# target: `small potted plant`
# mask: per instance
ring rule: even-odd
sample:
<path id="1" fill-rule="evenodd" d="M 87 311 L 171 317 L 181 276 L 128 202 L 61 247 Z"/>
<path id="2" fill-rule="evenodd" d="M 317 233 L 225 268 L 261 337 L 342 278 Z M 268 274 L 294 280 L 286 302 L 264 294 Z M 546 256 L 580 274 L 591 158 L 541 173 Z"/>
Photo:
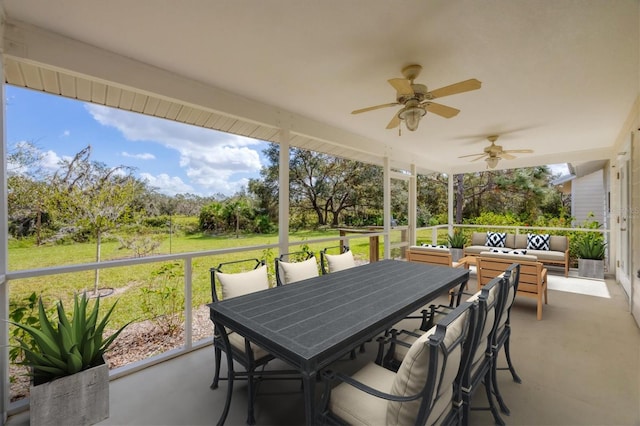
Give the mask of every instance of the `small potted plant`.
<path id="1" fill-rule="evenodd" d="M 581 236 L 577 241 L 578 271 L 578 275 L 582 277 L 591 278 L 604 279 L 604 263 L 606 244 L 602 234 L 594 232 L 589 232 Z"/>
<path id="2" fill-rule="evenodd" d="M 90 310 L 88 297 L 83 292 L 82 296 L 75 295 L 72 317 L 68 318 L 62 302 L 57 302 L 57 308 L 54 312 L 55 319 L 48 317 L 42 299 L 38 301 L 39 326 L 11 323 L 24 331 L 33 342 L 28 342 L 23 339 L 17 339 L 23 354 L 21 364 L 29 367 L 32 375 L 32 385 L 30 391 L 30 425 L 49 424 L 67 424 L 88 425 L 96 423 L 109 417 L 108 367 L 103 356 L 108 348 L 128 324 L 125 325 L 107 338 L 102 337 L 116 303 L 111 307 L 100 321 L 98 317 L 99 301 L 98 297 Z"/>
<path id="3" fill-rule="evenodd" d="M 467 238 L 461 231 L 457 229 L 453 234 L 447 236 L 447 240 L 452 256 L 452 261 L 456 262 L 463 257 L 463 251 L 464 247 L 467 242 Z"/>

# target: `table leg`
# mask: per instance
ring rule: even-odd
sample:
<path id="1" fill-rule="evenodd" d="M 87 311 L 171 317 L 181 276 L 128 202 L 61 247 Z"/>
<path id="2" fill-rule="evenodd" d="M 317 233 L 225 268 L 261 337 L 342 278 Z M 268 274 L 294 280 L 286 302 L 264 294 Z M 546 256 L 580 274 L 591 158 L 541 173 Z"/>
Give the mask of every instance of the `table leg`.
<path id="1" fill-rule="evenodd" d="M 315 390 L 316 384 L 316 374 L 310 375 L 304 373 L 302 374 L 303 388 L 304 397 L 305 413 L 305 419 L 307 425 L 314 425 L 317 423 L 315 418 L 316 414 Z"/>

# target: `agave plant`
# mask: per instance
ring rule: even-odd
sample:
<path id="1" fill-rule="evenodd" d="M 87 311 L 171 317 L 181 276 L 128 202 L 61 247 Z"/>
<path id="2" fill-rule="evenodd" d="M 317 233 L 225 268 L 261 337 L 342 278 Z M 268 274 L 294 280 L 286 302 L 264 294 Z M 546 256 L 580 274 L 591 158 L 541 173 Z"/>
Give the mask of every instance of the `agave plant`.
<path id="1" fill-rule="evenodd" d="M 601 234 L 593 233 L 588 233 L 578 240 L 577 253 L 579 258 L 584 259 L 602 260 L 605 256 L 605 251 L 606 245 Z"/>
<path id="2" fill-rule="evenodd" d="M 23 330 L 33 339 L 34 345 L 30 345 L 22 339 L 17 339 L 24 354 L 22 365 L 30 366 L 35 384 L 45 383 L 60 377 L 71 375 L 86 369 L 91 368 L 103 363 L 103 354 L 128 324 L 126 324 L 106 339 L 103 340 L 103 333 L 117 302 L 113 305 L 102 319 L 98 322 L 99 296 L 95 302 L 92 309 L 88 310 L 89 300 L 84 292 L 82 296 L 74 295 L 74 307 L 71 321 L 67 317 L 62 302 L 57 302 L 57 327 L 54 326 L 54 320 L 48 319 L 42 299 L 38 301 L 39 328 L 30 325 L 11 323 Z"/>
<path id="3" fill-rule="evenodd" d="M 467 242 L 467 238 L 461 231 L 457 230 L 451 235 L 448 235 L 447 238 L 448 243 L 451 248 L 458 248 L 462 249 Z"/>

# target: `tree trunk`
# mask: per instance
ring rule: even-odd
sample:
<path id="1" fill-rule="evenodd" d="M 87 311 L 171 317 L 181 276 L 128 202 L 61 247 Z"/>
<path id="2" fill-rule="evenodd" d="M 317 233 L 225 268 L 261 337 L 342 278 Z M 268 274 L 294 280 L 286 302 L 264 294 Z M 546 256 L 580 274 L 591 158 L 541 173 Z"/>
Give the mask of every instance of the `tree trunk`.
<path id="1" fill-rule="evenodd" d="M 460 224 L 462 223 L 462 219 L 464 198 L 464 184 L 463 182 L 464 178 L 464 174 L 455 174 L 456 186 L 456 200 L 455 198 L 456 207 L 455 205 L 456 213 L 455 223 Z"/>

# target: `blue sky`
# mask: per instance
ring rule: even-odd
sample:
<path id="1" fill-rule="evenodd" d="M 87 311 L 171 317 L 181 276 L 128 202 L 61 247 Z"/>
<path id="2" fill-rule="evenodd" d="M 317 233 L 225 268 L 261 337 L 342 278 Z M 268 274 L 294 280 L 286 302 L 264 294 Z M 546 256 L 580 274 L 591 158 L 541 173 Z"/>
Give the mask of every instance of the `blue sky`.
<path id="1" fill-rule="evenodd" d="M 56 171 L 59 160 L 71 157 L 89 144 L 92 146 L 92 159 L 111 166 L 126 165 L 136 168 L 136 175 L 145 180 L 163 194 L 171 195 L 186 193 L 208 196 L 219 194 L 232 195 L 247 185 L 248 179 L 259 177 L 259 172 L 265 161 L 262 152 L 267 146 L 265 142 L 120 110 L 87 103 L 7 85 L 7 138 L 10 151 L 18 143 L 25 141 L 30 142 L 43 152 L 45 164 L 44 168 L 51 172 Z M 554 173 L 565 173 L 566 165 L 551 166 Z"/>
<path id="2" fill-rule="evenodd" d="M 59 160 L 72 156 L 88 145 L 92 146 L 92 159 L 112 166 L 125 165 L 134 167 L 137 175 L 164 194 L 190 193 L 205 196 L 221 193 L 231 195 L 245 186 L 249 178 L 259 177 L 259 172 L 264 162 L 262 151 L 267 146 L 265 142 L 142 115 L 6 85 L 7 107 L 7 139 L 10 151 L 18 143 L 25 141 L 33 143 L 44 155 L 44 168 L 52 172 L 56 169 Z"/>

